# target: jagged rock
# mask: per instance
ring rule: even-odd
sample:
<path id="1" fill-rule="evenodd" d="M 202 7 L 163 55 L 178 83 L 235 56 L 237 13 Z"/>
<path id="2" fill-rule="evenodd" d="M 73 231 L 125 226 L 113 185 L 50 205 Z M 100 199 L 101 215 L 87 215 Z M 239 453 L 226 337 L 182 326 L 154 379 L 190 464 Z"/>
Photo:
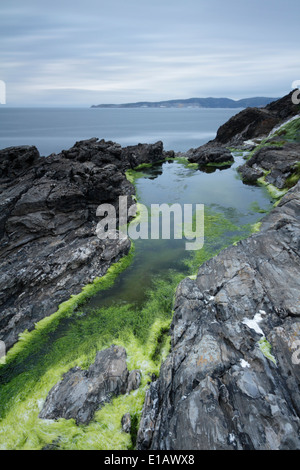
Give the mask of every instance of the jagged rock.
<path id="1" fill-rule="evenodd" d="M 141 371 L 139 370 L 134 370 L 130 372 L 128 380 L 127 393 L 129 393 L 134 390 L 136 390 L 140 387 L 141 381 Z"/>
<path id="2" fill-rule="evenodd" d="M 47 397 L 42 410 L 39 416 L 42 419 L 75 419 L 77 424 L 88 424 L 91 420 L 96 410 L 99 410 L 115 396 L 126 393 L 129 373 L 127 368 L 126 359 L 126 352 L 124 348 L 112 345 L 110 348 L 97 353 L 95 362 L 86 370 L 76 367 L 68 371 L 63 377 L 61 381 L 52 388 Z"/>
<path id="3" fill-rule="evenodd" d="M 1 261 L 0 278 L 0 340 L 5 341 L 8 350 L 18 339 L 18 335 L 26 329 L 31 330 L 36 322 L 57 310 L 59 304 L 81 291 L 82 286 L 105 274 L 109 266 L 130 251 L 130 239 L 101 240 L 97 237 L 96 227 L 100 219 L 96 217 L 96 210 L 99 204 L 108 203 L 115 205 L 118 214 L 119 196 L 127 196 L 128 208 L 133 202 L 134 186 L 125 178 L 125 171 L 137 164 L 163 160 L 168 154 L 163 151 L 162 143 L 139 145 L 135 147 L 123 148 L 117 143 L 92 138 L 88 140 L 78 142 L 70 149 L 46 157 L 40 157 L 36 147 L 13 147 L 0 151 L 0 237 L 1 241 L 0 256 Z"/>
<path id="4" fill-rule="evenodd" d="M 282 200 L 275 210 L 263 219 L 261 231 L 225 250 L 201 266 L 195 281 L 188 278 L 181 282 L 176 293 L 175 310 L 171 328 L 172 347 L 170 354 L 161 367 L 159 379 L 151 385 L 147 393 L 137 439 L 138 449 L 185 450 L 254 449 L 259 450 L 298 449 L 300 445 L 300 348 L 297 342 L 300 332 L 300 241 L 300 182 Z"/>
<path id="5" fill-rule="evenodd" d="M 247 183 L 253 184 L 257 182 L 257 180 L 263 176 L 264 176 L 264 172 L 263 170 L 258 168 L 252 167 L 246 164 L 242 165 L 243 166 L 238 167 L 238 170 L 241 175 L 244 182 Z"/>
<path id="6" fill-rule="evenodd" d="M 127 414 L 123 415 L 121 422 L 123 432 L 128 433 L 132 432 L 131 431 L 131 417 L 130 413 L 125 413 Z"/>
<path id="7" fill-rule="evenodd" d="M 250 151 L 253 147 L 252 144 L 247 143 L 247 141 L 268 136 L 269 134 L 277 125 L 299 113 L 299 107 L 292 103 L 292 92 L 284 97 L 271 103 L 263 108 L 247 108 L 235 115 L 219 128 L 215 139 L 196 149 L 190 149 L 185 155 L 190 162 L 205 165 L 209 163 L 222 163 L 234 160 L 228 147 L 242 147 Z M 249 181 L 255 180 L 255 172 L 248 172 Z"/>
<path id="8" fill-rule="evenodd" d="M 191 163 L 197 163 L 204 166 L 211 163 L 218 164 L 228 162 L 232 162 L 234 161 L 233 157 L 231 153 L 227 148 L 220 146 L 216 146 L 210 143 L 196 149 L 192 149 L 188 151 L 186 156 Z"/>
<path id="9" fill-rule="evenodd" d="M 287 143 L 279 147 L 268 146 L 258 149 L 246 163 L 238 169 L 245 181 L 254 182 L 267 171 L 266 182 L 272 184 L 278 188 L 281 189 L 285 187 L 287 178 L 291 176 L 294 170 L 295 164 L 299 162 L 300 148 L 300 143 Z"/>
<path id="10" fill-rule="evenodd" d="M 150 448 L 152 440 L 156 422 L 159 412 L 159 394 L 158 389 L 160 384 L 159 381 L 156 381 L 151 383 L 149 388 L 146 393 L 145 398 L 142 416 L 138 433 L 137 438 L 137 450 L 147 450 Z"/>
<path id="11" fill-rule="evenodd" d="M 220 127 L 217 133 L 216 140 L 221 145 L 227 144 L 228 145 L 239 145 L 245 141 L 259 137 L 263 135 L 268 135 L 269 133 L 281 120 L 274 114 L 269 113 L 266 108 L 247 108 L 231 118 L 230 120 Z"/>
<path id="12" fill-rule="evenodd" d="M 128 162 L 132 168 L 136 167 L 143 163 L 156 163 L 161 161 L 168 157 L 174 157 L 174 151 L 163 152 L 163 142 L 159 141 L 154 144 L 139 144 L 134 146 L 130 146 L 123 150 L 123 155 L 124 159 Z"/>
<path id="13" fill-rule="evenodd" d="M 190 162 L 204 166 L 210 163 L 219 164 L 227 162 L 233 162 L 234 160 L 228 147 L 241 146 L 249 151 L 249 145 L 247 141 L 268 136 L 269 134 L 277 125 L 299 113 L 298 107 L 292 103 L 292 92 L 290 94 L 278 100 L 271 103 L 263 108 L 247 108 L 235 115 L 219 128 L 215 139 L 196 149 L 190 149 L 185 155 Z M 247 168 L 242 170 L 244 171 L 246 180 L 250 182 L 256 181 L 257 174 L 255 170 L 250 172 Z"/>
<path id="14" fill-rule="evenodd" d="M 276 125 L 299 113 L 299 109 L 297 105 L 293 104 L 292 99 L 292 91 L 291 93 L 280 99 L 269 104 L 263 108 L 247 108 L 234 116 L 218 129 L 217 135 L 215 141 L 221 145 L 229 145 L 234 146 L 243 144 L 245 141 L 268 135 Z"/>
<path id="15" fill-rule="evenodd" d="M 32 146 L 20 146 L 16 147 L 11 147 L 1 150 L 0 151 L 0 180 L 9 180 L 16 177 L 21 175 L 36 162 L 39 158 L 39 153 L 36 147 Z"/>

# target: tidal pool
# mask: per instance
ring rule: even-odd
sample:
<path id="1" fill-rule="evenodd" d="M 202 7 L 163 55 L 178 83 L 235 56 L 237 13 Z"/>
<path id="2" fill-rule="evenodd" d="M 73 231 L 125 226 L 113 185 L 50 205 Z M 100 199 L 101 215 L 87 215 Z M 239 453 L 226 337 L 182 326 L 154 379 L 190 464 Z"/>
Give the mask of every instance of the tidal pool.
<path id="1" fill-rule="evenodd" d="M 146 390 L 153 374 L 158 375 L 161 363 L 169 351 L 169 338 L 168 331 L 172 317 L 173 300 L 176 287 L 184 277 L 196 274 L 200 264 L 234 242 L 249 235 L 262 216 L 271 209 L 274 202 L 265 187 L 244 185 L 235 169 L 244 162 L 241 156 L 235 156 L 235 162 L 230 168 L 212 169 L 208 172 L 198 170 L 181 159 L 167 162 L 134 173 L 138 201 L 148 207 L 152 204 L 205 204 L 204 247 L 197 252 L 185 250 L 185 239 L 177 240 L 134 240 L 134 249 L 127 258 L 119 262 L 114 275 L 108 273 L 107 282 L 94 286 L 89 294 L 71 299 L 55 314 L 38 323 L 35 330 L 21 334 L 20 341 L 8 352 L 6 364 L 0 365 L 0 449 L 104 449 L 113 450 L 134 448 L 136 432 Z M 49 391 L 71 367 L 78 366 L 86 369 L 94 361 L 96 352 L 113 344 L 123 345 L 127 351 L 129 371 L 138 367 L 142 372 L 142 384 L 138 390 L 114 399 L 95 414 L 94 420 L 87 426 L 77 426 L 74 421 L 61 419 L 57 421 L 39 419 L 38 414 Z M 131 434 L 122 433 L 121 417 L 129 411 L 134 424 Z"/>

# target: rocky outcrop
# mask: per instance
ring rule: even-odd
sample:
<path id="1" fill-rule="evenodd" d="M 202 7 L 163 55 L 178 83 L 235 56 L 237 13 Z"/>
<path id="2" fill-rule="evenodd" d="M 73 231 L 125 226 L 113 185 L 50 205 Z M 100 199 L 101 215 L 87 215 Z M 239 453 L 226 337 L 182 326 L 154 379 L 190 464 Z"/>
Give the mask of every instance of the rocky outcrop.
<path id="1" fill-rule="evenodd" d="M 263 219 L 260 232 L 230 247 L 200 267 L 196 280 L 186 279 L 178 286 L 171 332 L 172 345 L 170 354 L 162 366 L 159 379 L 152 383 L 147 393 L 139 430 L 137 443 L 138 449 L 191 450 L 300 449 L 300 401 L 299 397 L 300 377 L 300 256 L 300 182 L 282 200 L 276 209 Z"/>
<path id="2" fill-rule="evenodd" d="M 268 135 L 276 126 L 298 114 L 299 114 L 299 106 L 292 103 L 292 92 L 286 96 L 269 104 L 263 108 L 247 108 L 235 115 L 219 128 L 215 139 L 198 148 L 189 150 L 186 154 L 186 158 L 192 163 L 198 163 L 201 167 L 212 163 L 217 165 L 227 162 L 233 162 L 233 158 L 228 147 L 242 147 L 250 150 L 254 148 L 253 144 L 247 141 L 269 136 Z M 243 170 L 249 181 L 253 182 L 259 177 L 255 171 L 250 171 L 248 167 Z"/>
<path id="3" fill-rule="evenodd" d="M 77 424 L 88 424 L 94 416 L 95 411 L 100 409 L 114 397 L 139 388 L 139 383 L 135 383 L 133 389 L 132 384 L 132 379 L 133 373 L 128 371 L 126 361 L 126 352 L 124 348 L 112 345 L 111 347 L 97 353 L 95 361 L 88 370 L 83 370 L 78 367 L 69 370 L 63 377 L 61 381 L 54 386 L 48 395 L 39 416 L 42 419 L 74 419 Z M 124 426 L 128 432 L 128 418 Z M 131 386 L 129 391 L 129 381 Z"/>
<path id="4" fill-rule="evenodd" d="M 263 108 L 247 108 L 231 118 L 224 125 L 219 128 L 215 141 L 221 145 L 239 146 L 249 139 L 253 139 L 268 135 L 273 129 L 277 125 L 299 113 L 299 107 L 292 102 L 292 91 L 291 93 L 280 99 L 271 103 Z"/>
<path id="5" fill-rule="evenodd" d="M 156 144 L 139 144 L 134 146 L 130 146 L 123 149 L 122 155 L 124 160 L 128 163 L 131 168 L 135 168 L 142 164 L 147 163 L 153 164 L 161 162 L 166 159 L 174 157 L 174 151 L 163 151 L 163 143 L 159 140 Z"/>
<path id="6" fill-rule="evenodd" d="M 96 236 L 96 226 L 100 219 L 96 217 L 96 208 L 103 203 L 109 203 L 115 206 L 118 214 L 119 196 L 127 196 L 129 207 L 133 202 L 134 186 L 126 179 L 125 171 L 141 163 L 155 162 L 164 159 L 168 154 L 163 151 L 162 143 L 124 148 L 115 143 L 94 138 L 86 141 L 77 142 L 72 148 L 46 158 L 40 157 L 36 147 L 17 147 L 0 150 L 0 237 L 1 241 L 0 256 L 1 263 L 0 276 L 0 340 L 4 341 L 8 350 L 17 340 L 20 332 L 33 329 L 35 322 L 56 311 L 59 304 L 81 291 L 82 286 L 105 274 L 109 266 L 129 252 L 131 242 L 127 239 L 101 240 Z"/>
<path id="7" fill-rule="evenodd" d="M 227 163 L 229 164 L 235 162 L 231 152 L 225 147 L 217 145 L 213 143 L 208 143 L 196 149 L 192 149 L 187 152 L 186 156 L 191 163 L 197 163 L 200 167 L 208 165 L 213 164 L 217 165 Z"/>
<path id="8" fill-rule="evenodd" d="M 244 181 L 253 183 L 267 172 L 265 179 L 267 183 L 272 184 L 279 189 L 283 189 L 286 185 L 288 178 L 295 172 L 295 164 L 300 161 L 300 143 L 287 143 L 279 147 L 270 145 L 257 150 L 249 160 L 242 166 L 237 169 L 239 171 Z"/>

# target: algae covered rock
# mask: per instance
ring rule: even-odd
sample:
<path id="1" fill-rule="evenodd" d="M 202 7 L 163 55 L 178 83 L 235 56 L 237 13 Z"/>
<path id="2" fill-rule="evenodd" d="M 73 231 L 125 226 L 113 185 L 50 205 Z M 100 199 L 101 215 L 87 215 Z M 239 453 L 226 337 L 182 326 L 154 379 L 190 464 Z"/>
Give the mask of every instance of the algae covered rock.
<path id="1" fill-rule="evenodd" d="M 83 370 L 78 367 L 73 368 L 65 374 L 60 382 L 55 385 L 49 393 L 47 397 L 39 417 L 43 419 L 57 419 L 61 418 L 70 419 L 75 419 L 77 424 L 88 424 L 93 417 L 95 411 L 100 409 L 115 396 L 126 393 L 128 382 L 129 373 L 126 362 L 126 352 L 124 348 L 112 345 L 111 347 L 97 353 L 95 361 L 88 370 Z"/>

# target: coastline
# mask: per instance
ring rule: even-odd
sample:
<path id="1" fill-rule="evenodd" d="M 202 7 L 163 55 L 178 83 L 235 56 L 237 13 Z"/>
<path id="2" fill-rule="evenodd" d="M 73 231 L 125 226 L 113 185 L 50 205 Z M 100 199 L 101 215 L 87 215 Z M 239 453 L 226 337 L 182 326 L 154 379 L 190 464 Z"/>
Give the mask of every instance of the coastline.
<path id="1" fill-rule="evenodd" d="M 227 346 L 224 346 L 223 350 L 221 351 L 223 355 L 233 357 L 234 355 L 234 364 L 236 365 L 238 364 L 237 357 L 239 361 L 244 361 L 248 364 L 252 361 L 257 361 L 265 371 L 262 375 L 266 374 L 269 376 L 275 373 L 271 367 L 271 373 L 268 368 L 269 364 L 265 359 L 269 360 L 260 348 L 258 353 L 257 349 L 253 348 L 253 342 L 256 338 L 250 330 L 250 333 L 247 329 L 247 339 L 246 344 L 249 340 L 249 344 L 243 345 L 243 349 L 238 349 L 237 344 L 238 340 L 233 336 L 231 336 L 232 328 L 234 329 L 235 325 L 231 327 L 229 321 L 231 314 L 226 313 L 226 303 L 220 294 L 221 298 L 221 302 L 218 300 L 216 300 L 217 295 L 222 291 L 224 280 L 222 280 L 221 285 L 221 290 L 219 285 L 215 289 L 211 286 L 213 285 L 213 281 L 217 283 L 219 282 L 218 274 L 217 274 L 220 268 L 216 268 L 215 274 L 213 278 L 209 277 L 209 283 L 206 281 L 205 290 L 201 283 L 201 269 L 210 271 L 210 266 L 214 265 L 215 262 L 217 266 L 220 258 L 220 265 L 224 264 L 229 266 L 230 264 L 228 260 L 232 260 L 237 259 L 242 260 L 242 255 L 241 246 L 245 247 L 250 244 L 254 243 L 255 247 L 257 242 L 252 242 L 253 238 L 257 241 L 263 239 L 266 231 L 267 233 L 267 240 L 269 236 L 268 230 L 273 233 L 272 230 L 276 232 L 276 237 L 279 233 L 280 235 L 276 243 L 279 243 L 281 239 L 281 234 L 284 233 L 286 237 L 285 227 L 298 226 L 298 221 L 297 217 L 293 219 L 293 213 L 297 213 L 298 202 L 299 184 L 298 182 L 298 186 L 294 186 L 293 188 L 288 191 L 282 200 L 278 200 L 276 204 L 277 208 L 272 211 L 264 220 L 263 227 L 260 227 L 261 230 L 255 235 L 241 242 L 234 243 L 235 246 L 229 248 L 210 260 L 205 263 L 203 267 L 199 269 L 198 275 L 195 281 L 191 280 L 193 279 L 183 281 L 177 288 L 177 293 L 175 307 L 175 313 L 172 324 L 171 328 L 172 336 L 172 347 L 170 355 L 166 359 L 166 360 L 161 369 L 160 378 L 156 381 L 152 382 L 149 391 L 146 396 L 146 401 L 148 405 L 145 405 L 142 421 L 140 428 L 138 439 L 138 448 L 143 449 L 147 447 L 148 448 L 154 449 L 158 446 L 162 445 L 164 449 L 169 449 L 174 448 L 178 449 L 183 444 L 178 441 L 173 441 L 168 438 L 164 437 L 166 435 L 171 432 L 175 432 L 176 434 L 180 435 L 181 430 L 180 423 L 181 419 L 180 414 L 176 414 L 178 410 L 176 412 L 176 406 L 174 409 L 174 404 L 170 402 L 168 396 L 169 390 L 173 388 L 173 383 L 169 381 L 169 374 L 172 369 L 174 361 L 178 361 L 178 358 L 176 356 L 177 352 L 177 346 L 179 345 L 178 349 L 180 350 L 181 346 L 184 350 L 184 353 L 179 353 L 180 360 L 186 360 L 189 362 L 188 354 L 186 354 L 186 349 L 189 350 L 190 348 L 190 344 L 185 345 L 184 343 L 185 339 L 183 339 L 182 335 L 191 330 L 193 332 L 187 334 L 187 343 L 189 340 L 189 336 L 191 339 L 194 335 L 197 345 L 203 343 L 201 347 L 203 346 L 205 350 L 205 354 L 204 355 L 202 350 L 203 361 L 201 361 L 199 365 L 197 361 L 198 368 L 203 366 L 204 371 L 200 372 L 201 380 L 200 381 L 198 376 L 199 372 L 198 370 L 195 374 L 192 369 L 191 377 L 184 377 L 184 384 L 185 382 L 187 387 L 191 383 L 193 384 L 192 391 L 186 396 L 190 399 L 195 400 L 192 394 L 194 390 L 198 391 L 197 387 L 201 388 L 202 384 L 204 386 L 203 391 L 206 387 L 210 387 L 211 390 L 215 395 L 216 400 L 221 402 L 223 398 L 220 396 L 219 388 L 223 388 L 217 380 L 217 386 L 214 382 L 217 376 L 220 381 L 226 373 L 227 367 L 225 367 L 225 373 L 216 359 L 215 364 L 213 364 L 216 368 L 217 372 L 211 372 L 211 369 L 208 374 L 205 371 L 205 367 L 207 359 L 205 355 L 207 351 L 207 350 L 211 350 L 211 355 L 212 359 L 216 354 L 218 357 L 218 351 L 216 352 L 217 349 L 221 347 L 222 339 L 219 338 L 215 343 L 210 337 L 207 341 L 207 336 L 211 336 L 211 332 L 207 333 L 203 333 L 203 329 L 208 328 L 204 322 L 200 327 L 201 331 L 198 336 L 195 336 L 195 329 L 198 328 L 199 320 L 199 308 L 203 309 L 205 317 L 207 311 L 208 319 L 210 315 L 217 315 L 215 318 L 217 323 L 222 323 L 224 320 L 225 328 L 224 332 L 222 328 L 217 329 L 215 333 L 223 338 L 222 334 L 223 335 L 227 336 L 227 340 L 234 343 L 234 351 L 227 352 L 225 353 Z M 101 141 L 101 145 L 105 147 L 106 145 L 105 151 L 107 156 L 107 151 L 109 148 L 108 157 L 110 160 L 115 158 L 115 162 L 121 159 L 122 165 L 121 164 L 122 170 L 122 174 L 130 168 L 133 169 L 138 167 L 141 169 L 146 168 L 147 166 L 152 164 L 153 160 L 158 162 L 170 158 L 174 158 L 174 155 L 169 154 L 165 156 L 162 152 L 162 145 L 150 146 L 138 146 L 134 148 L 120 149 L 120 147 L 112 143 L 106 143 Z M 268 324 L 268 332 L 266 336 L 268 340 L 272 337 L 272 341 L 269 343 L 272 347 L 272 351 L 278 346 L 279 349 L 276 352 L 275 356 L 279 362 L 278 355 L 278 351 L 282 351 L 284 358 L 282 359 L 281 368 L 282 382 L 286 379 L 282 372 L 287 366 L 287 362 L 290 357 L 289 355 L 290 351 L 289 339 L 287 339 L 285 343 L 281 343 L 280 336 L 276 335 L 277 330 L 275 331 L 274 329 L 283 327 L 285 318 L 289 319 L 289 315 L 281 317 L 279 313 L 279 317 L 282 321 L 279 327 L 278 320 L 275 314 L 276 312 L 277 306 L 275 302 L 272 306 L 273 311 L 272 316 L 273 325 Z M 224 431 L 224 434 L 220 440 L 221 444 L 220 443 L 221 448 L 228 445 L 230 449 L 231 448 L 247 448 L 252 446 L 261 448 L 261 443 L 253 443 L 249 444 L 251 439 L 250 436 L 246 443 L 245 438 L 236 430 L 234 433 L 231 428 L 230 433 L 226 427 L 226 431 Z M 79 153 L 74 155 L 74 148 L 67 152 L 62 155 L 63 158 L 74 158 L 79 159 L 78 161 L 83 158 L 84 153 L 88 149 L 92 148 L 97 145 L 97 141 L 93 140 L 88 142 L 83 143 L 79 143 L 79 145 L 75 146 L 74 145 L 76 152 L 79 148 Z M 288 433 L 284 434 L 283 432 L 284 437 L 282 438 L 282 442 L 276 443 L 273 437 L 268 441 L 268 445 L 276 447 L 276 445 L 281 446 L 293 446 L 298 445 L 294 438 L 292 439 Z M 179 423 L 179 428 L 177 423 L 175 428 L 170 429 L 162 417 L 164 415 L 164 411 L 167 411 L 169 413 L 173 412 L 174 419 L 172 418 L 173 422 L 176 417 L 176 423 L 180 422 Z M 188 445 L 192 448 L 198 448 L 197 446 L 208 448 L 209 446 L 206 441 L 199 439 L 195 445 L 193 440 L 193 436 L 188 435 L 188 444 L 183 445 Z M 85 294 L 90 295 L 89 289 L 88 287 L 83 290 L 82 294 L 78 294 L 78 299 L 75 297 L 70 299 L 71 303 L 71 309 L 77 305 L 76 302 L 81 299 L 81 295 L 85 296 Z M 130 263 L 130 258 L 132 255 L 132 250 L 127 256 L 129 258 L 122 258 L 116 266 L 117 271 L 115 272 L 118 273 L 119 272 L 118 265 L 121 270 L 123 265 L 125 269 L 127 265 L 127 259 Z M 230 412 L 228 416 L 227 416 L 224 410 L 227 409 L 227 405 L 222 405 L 220 413 L 220 419 L 223 424 L 224 419 L 229 421 Z M 161 402 L 165 403 L 164 410 L 161 408 L 151 408 L 153 405 L 153 403 L 158 396 L 159 393 Z M 288 420 L 284 421 L 286 428 L 289 424 L 294 430 L 297 425 L 297 421 L 290 416 L 286 419 Z M 151 435 L 151 439 L 149 439 L 149 432 L 145 440 L 145 429 L 149 430 L 148 429 L 149 425 L 149 415 L 151 418 L 151 423 L 153 434 Z M 278 390 L 279 397 L 281 393 L 293 395 L 292 394 L 291 386 L 288 383 L 287 389 Z M 209 161 L 205 160 L 205 165 L 212 166 L 210 165 L 216 166 L 224 164 L 224 162 L 219 162 Z M 265 305 L 261 304 L 261 300 L 257 301 L 257 306 L 255 306 L 254 310 L 262 310 L 267 307 Z M 229 396 L 226 403 L 230 403 L 231 407 L 233 399 L 230 395 L 230 387 L 232 386 L 224 382 L 224 386 L 226 385 L 227 389 L 229 389 Z M 289 324 L 287 320 L 288 328 L 285 329 L 286 333 L 292 335 L 294 330 L 294 326 Z M 215 432 L 212 425 L 211 429 L 205 429 L 201 431 L 201 435 L 207 436 L 209 432 Z M 17 351 L 18 347 L 18 343 L 16 343 L 16 346 L 11 349 L 8 353 L 8 359 L 11 353 L 15 358 L 14 354 L 14 350 Z M 177 392 L 182 395 L 176 400 L 180 403 L 182 398 L 186 395 L 185 391 Z M 290 373 L 296 377 L 298 368 L 294 369 L 290 367 Z M 230 284 L 230 276 L 227 280 L 227 273 L 221 270 L 221 273 L 226 277 L 226 283 Z M 128 188 L 131 199 L 133 195 L 133 187 L 125 186 Z M 287 413 L 286 408 L 281 404 L 279 407 L 286 416 Z M 256 412 L 262 414 L 266 412 L 262 404 L 262 409 L 260 409 Z M 61 306 L 62 309 L 66 308 L 68 311 L 69 305 L 67 300 L 66 304 Z M 247 391 L 248 389 L 249 376 L 245 379 L 239 379 L 248 381 L 245 386 Z M 297 311 L 291 315 L 296 317 L 295 324 L 298 324 L 297 315 Z M 258 379 L 251 377 L 251 381 L 258 382 L 256 381 L 262 380 L 260 376 Z M 182 417 L 185 422 L 187 410 L 184 410 Z M 160 328 L 166 329 L 166 325 L 161 325 L 158 330 L 157 334 L 159 335 Z M 244 349 L 245 349 L 249 352 L 250 356 L 244 355 Z M 294 401 L 297 399 L 293 396 L 291 400 L 293 401 L 293 407 L 295 407 Z M 242 277 L 240 286 L 241 284 L 242 288 L 245 281 Z M 200 164 L 192 161 L 190 165 L 198 165 Z M 226 361 L 222 356 L 222 367 Z M 196 153 L 198 156 L 202 149 L 198 149 Z M 197 404 L 197 413 L 201 412 L 201 408 L 198 408 Z M 272 388 L 275 382 L 270 379 Z M 84 146 L 87 146 L 83 153 L 81 150 Z M 109 260 L 110 264 L 114 258 L 113 259 L 110 255 Z M 46 319 L 41 321 L 46 324 L 48 320 Z M 187 162 L 190 161 L 189 154 L 187 156 Z M 176 383 L 176 373 L 174 373 L 174 380 Z M 267 292 L 265 285 L 262 291 Z M 215 350 L 214 348 L 214 344 L 218 343 L 218 348 L 217 345 Z M 178 381 L 183 382 L 179 375 Z M 253 252 L 250 251 L 250 257 L 253 256 Z M 198 305 L 195 313 L 195 306 L 198 302 Z M 239 427 L 246 425 L 242 422 Z M 261 442 L 265 437 L 260 436 Z M 29 170 L 31 166 L 31 161 L 29 161 Z M 187 319 L 181 320 L 187 315 L 188 317 Z M 251 429 L 248 433 L 248 436 L 252 433 Z M 227 303 L 231 304 L 232 300 L 229 300 Z M 242 317 L 238 321 L 239 324 L 243 318 Z M 201 340 L 205 337 L 204 344 Z M 241 372 L 245 367 L 241 366 Z M 191 429 L 193 429 L 193 423 L 191 423 Z M 183 308 L 182 303 L 185 304 L 183 311 L 182 308 Z M 94 209 L 95 205 L 93 202 L 92 206 Z M 24 336 L 24 340 L 26 340 L 26 333 Z M 227 253 L 230 253 L 227 260 Z M 190 372 L 187 366 L 186 371 Z M 87 160 L 83 159 L 83 164 Z M 286 218 L 290 219 L 286 223 Z M 105 284 L 105 274 L 103 280 Z M 217 422 L 218 427 L 221 422 Z M 276 223 L 279 226 L 276 229 Z M 110 273 L 110 267 L 107 272 Z M 181 317 L 181 311 L 184 316 Z M 49 321 L 51 322 L 51 317 L 49 317 Z M 273 416 L 270 416 L 270 419 L 273 419 Z M 198 436 L 198 430 L 195 435 Z M 118 167 L 119 163 L 114 166 Z M 297 237 L 297 233 L 293 235 Z M 297 250 L 297 246 L 293 249 Z M 287 270 L 289 266 L 287 262 Z M 20 345 L 22 348 L 22 340 Z M 183 341 L 183 345 L 179 343 Z M 104 163 L 108 164 L 107 163 L 104 159 Z M 253 295 L 253 290 L 250 294 Z M 215 156 L 216 154 L 214 151 L 213 153 Z M 129 246 L 125 248 L 128 250 Z M 121 255 L 122 257 L 122 251 L 120 251 Z M 276 420 L 276 427 L 278 424 Z M 216 440 L 216 447 L 218 444 Z M 224 257 L 225 261 L 221 258 Z M 163 154 L 165 158 L 162 158 Z M 199 352 L 200 356 L 198 358 L 202 356 Z M 245 369 L 248 369 L 247 365 Z M 255 368 L 255 374 L 257 371 Z M 149 407 L 149 403 L 152 405 Z M 273 405 L 277 407 L 277 404 Z M 158 444 L 159 441 L 162 444 Z M 239 271 L 240 268 L 236 270 Z M 114 278 L 114 274 L 112 273 L 112 274 Z M 157 370 L 157 375 L 159 372 Z M 195 155 L 195 152 L 192 153 Z M 229 318 L 226 317 L 229 315 Z M 203 377 L 201 374 L 204 374 Z M 271 400 L 271 397 L 268 398 Z M 227 160 L 225 163 L 229 161 Z M 89 271 L 89 275 L 91 274 Z M 189 309 L 191 310 L 189 313 Z M 192 317 L 190 318 L 190 314 Z M 100 283 L 101 285 L 101 278 Z M 261 357 L 260 352 L 262 355 Z M 133 182 L 133 180 L 130 181 Z M 282 196 L 282 194 L 279 195 Z M 214 299 L 211 298 L 214 297 Z M 195 404 L 192 405 L 195 406 Z"/>

